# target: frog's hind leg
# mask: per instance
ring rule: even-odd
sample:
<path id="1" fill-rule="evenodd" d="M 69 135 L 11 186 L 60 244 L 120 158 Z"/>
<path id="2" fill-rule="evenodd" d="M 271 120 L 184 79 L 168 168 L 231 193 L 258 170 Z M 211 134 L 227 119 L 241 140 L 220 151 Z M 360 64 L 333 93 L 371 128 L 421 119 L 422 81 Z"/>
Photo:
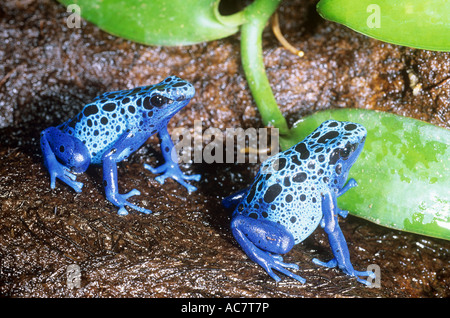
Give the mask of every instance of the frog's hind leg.
<path id="1" fill-rule="evenodd" d="M 50 174 L 51 182 L 51 189 L 55 188 L 56 177 L 71 187 L 77 192 L 81 192 L 83 183 L 75 181 L 77 176 L 71 172 L 80 173 L 85 171 L 89 165 L 91 159 L 90 154 L 86 146 L 81 141 L 74 137 L 69 135 L 54 127 L 51 127 L 41 132 L 41 136 L 40 143 L 45 165 Z"/>
<path id="2" fill-rule="evenodd" d="M 295 242 L 293 236 L 281 225 L 270 221 L 254 219 L 250 217 L 241 215 L 237 215 L 232 219 L 231 226 L 233 235 L 244 251 L 250 258 L 264 268 L 270 276 L 278 282 L 281 280 L 272 270 L 276 270 L 292 278 L 304 283 L 305 279 L 289 271 L 285 268 L 298 269 L 298 265 L 294 264 L 284 263 L 280 254 L 284 254 L 291 250 Z"/>

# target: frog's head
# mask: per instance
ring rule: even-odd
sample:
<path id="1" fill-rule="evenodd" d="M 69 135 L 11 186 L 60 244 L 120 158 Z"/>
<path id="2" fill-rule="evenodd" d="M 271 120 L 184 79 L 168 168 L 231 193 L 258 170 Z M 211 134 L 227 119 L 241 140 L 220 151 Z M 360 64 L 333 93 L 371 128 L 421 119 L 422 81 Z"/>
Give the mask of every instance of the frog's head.
<path id="1" fill-rule="evenodd" d="M 168 120 L 177 112 L 182 108 L 187 105 L 196 92 L 192 84 L 176 76 L 169 76 L 161 82 L 152 86 L 150 92 L 143 100 L 142 105 L 147 111 L 151 110 L 151 116 L 155 121 Z"/>
<path id="2" fill-rule="evenodd" d="M 334 120 L 329 120 L 322 123 L 307 139 L 310 139 L 305 143 L 311 145 L 310 150 L 318 155 L 322 154 L 324 162 L 332 172 L 333 180 L 338 186 L 342 186 L 347 179 L 349 170 L 356 160 L 363 149 L 367 133 L 366 129 L 362 125 L 351 122 L 342 122 Z"/>

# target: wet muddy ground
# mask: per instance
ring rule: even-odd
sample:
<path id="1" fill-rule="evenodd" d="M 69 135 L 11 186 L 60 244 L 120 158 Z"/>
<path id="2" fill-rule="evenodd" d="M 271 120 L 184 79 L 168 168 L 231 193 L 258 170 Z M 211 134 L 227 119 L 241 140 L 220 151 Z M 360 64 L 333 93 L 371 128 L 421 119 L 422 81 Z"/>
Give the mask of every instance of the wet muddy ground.
<path id="1" fill-rule="evenodd" d="M 193 131 L 194 120 L 202 120 L 203 128 L 261 127 L 261 122 L 250 93 L 240 64 L 239 35 L 216 41 L 185 47 L 149 47 L 114 37 L 83 21 L 80 29 L 68 29 L 65 23 L 66 9 L 55 1 L 8 0 L 0 8 L 0 295 L 16 297 L 387 297 L 450 297 L 450 245 L 447 241 L 391 230 L 351 216 L 341 222 L 355 268 L 363 271 L 371 263 L 380 267 L 382 288 L 367 288 L 336 269 L 319 268 L 310 261 L 315 257 L 326 261 L 331 255 L 326 236 L 320 228 L 286 255 L 285 261 L 298 263 L 300 269 L 297 273 L 308 280 L 304 285 L 283 276 L 281 283 L 276 283 L 259 267 L 247 258 L 234 240 L 229 229 L 230 213 L 219 205 L 222 198 L 248 185 L 257 171 L 258 164 L 184 164 L 182 170 L 203 175 L 195 193 L 189 195 L 184 187 L 171 180 L 161 186 L 143 164 L 158 165 L 161 161 L 158 139 L 154 136 L 128 160 L 119 165 L 119 184 L 121 193 L 136 188 L 143 194 L 131 200 L 155 212 L 149 216 L 133 212 L 126 216 L 117 215 L 116 208 L 105 199 L 101 182 L 101 168 L 91 167 L 77 179 L 85 184 L 80 195 L 59 181 L 52 191 L 39 148 L 39 132 L 49 126 L 59 124 L 76 114 L 84 104 L 103 92 L 156 83 L 172 73 L 193 83 L 197 92 L 191 103 L 171 120 L 168 128 L 184 127 Z M 279 10 L 281 25 L 287 39 L 307 54 L 301 59 L 283 49 L 268 28 L 264 34 L 264 55 L 269 78 L 279 105 L 291 124 L 301 117 L 321 109 L 344 107 L 377 109 L 424 120 L 448 129 L 450 117 L 450 54 L 409 49 L 369 39 L 341 26 L 322 20 L 315 12 L 315 1 L 286 1 Z M 67 270 L 74 263 L 81 269 L 80 288 L 68 289 Z"/>

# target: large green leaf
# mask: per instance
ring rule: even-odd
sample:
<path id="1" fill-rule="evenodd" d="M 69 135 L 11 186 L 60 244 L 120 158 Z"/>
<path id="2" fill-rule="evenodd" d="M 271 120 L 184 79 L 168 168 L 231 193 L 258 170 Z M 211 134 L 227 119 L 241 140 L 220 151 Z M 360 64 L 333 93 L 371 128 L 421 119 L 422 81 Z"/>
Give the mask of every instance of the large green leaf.
<path id="1" fill-rule="evenodd" d="M 239 20 L 221 19 L 217 12 L 218 0 L 57 0 L 66 5 L 77 4 L 80 8 L 82 17 L 95 24 L 100 28 L 114 35 L 138 42 L 150 45 L 163 45 L 170 46 L 191 44 L 223 38 L 235 33 L 238 31 Z"/>
<path id="2" fill-rule="evenodd" d="M 450 1 L 445 0 L 331 0 L 321 0 L 317 6 L 317 10 L 323 18 L 342 24 L 358 32 L 382 41 L 422 49 L 442 51 L 450 51 Z"/>
<path id="3" fill-rule="evenodd" d="M 350 177 L 357 179 L 358 187 L 349 191 L 338 199 L 340 207 L 355 215 L 387 227 L 446 239 L 450 239 L 450 131 L 421 121 L 383 112 L 355 109 L 345 109 L 319 112 L 298 121 L 290 131 L 290 141 L 281 146 L 286 149 L 303 139 L 325 120 L 332 119 L 360 123 L 367 129 L 368 133 L 364 149 L 357 161 L 350 171 Z"/>

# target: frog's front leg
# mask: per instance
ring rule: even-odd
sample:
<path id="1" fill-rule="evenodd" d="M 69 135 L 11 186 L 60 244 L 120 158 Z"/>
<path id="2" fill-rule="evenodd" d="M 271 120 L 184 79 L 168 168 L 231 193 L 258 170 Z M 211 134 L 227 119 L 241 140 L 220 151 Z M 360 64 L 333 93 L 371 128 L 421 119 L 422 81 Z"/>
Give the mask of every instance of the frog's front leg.
<path id="1" fill-rule="evenodd" d="M 248 192 L 249 191 L 249 187 L 247 187 L 233 194 L 226 197 L 222 200 L 222 205 L 227 209 L 233 209 L 238 205 Z"/>
<path id="2" fill-rule="evenodd" d="M 347 274 L 351 276 L 355 276 L 359 282 L 368 285 L 371 283 L 358 277 L 361 276 L 368 276 L 373 277 L 374 273 L 370 271 L 355 271 L 351 263 L 347 244 L 343 234 L 339 226 L 336 212 L 338 208 L 337 208 L 336 196 L 329 192 L 322 194 L 322 197 L 323 227 L 328 236 L 330 246 L 334 256 L 334 258 L 328 262 L 323 262 L 317 259 L 312 259 L 315 264 L 332 268 L 337 266 Z"/>
<path id="3" fill-rule="evenodd" d="M 187 183 L 185 180 L 192 180 L 199 181 L 201 177 L 201 174 L 187 175 L 181 171 L 177 162 L 177 157 L 175 148 L 170 135 L 169 134 L 166 127 L 159 131 L 159 137 L 161 141 L 161 149 L 163 156 L 165 160 L 165 163 L 158 167 L 154 168 L 147 164 L 144 164 L 144 167 L 150 171 L 155 174 L 163 173 L 164 174 L 155 178 L 160 184 L 164 183 L 165 179 L 169 177 L 175 180 L 186 188 L 190 192 L 194 192 L 197 188 Z"/>
<path id="4" fill-rule="evenodd" d="M 128 157 L 129 155 L 143 144 L 148 137 L 148 135 L 127 131 L 116 141 L 111 149 L 104 154 L 102 158 L 103 168 L 103 180 L 107 199 L 119 208 L 118 215 L 127 215 L 128 213 L 124 206 L 128 206 L 131 208 L 143 213 L 149 214 L 151 211 L 147 209 L 139 207 L 138 206 L 127 201 L 128 198 L 135 195 L 140 195 L 139 191 L 135 189 L 126 194 L 119 194 L 118 190 L 117 169 L 117 163 Z"/>
<path id="5" fill-rule="evenodd" d="M 77 192 L 81 192 L 83 183 L 75 181 L 77 176 L 71 172 L 82 173 L 87 169 L 91 160 L 90 154 L 86 146 L 81 141 L 74 137 L 69 135 L 54 127 L 51 127 L 41 132 L 40 144 L 44 159 L 44 163 L 50 174 L 51 182 L 51 188 L 54 190 L 56 177 L 71 187 Z"/>
<path id="6" fill-rule="evenodd" d="M 357 186 L 358 185 L 355 179 L 352 178 L 348 180 L 348 181 L 342 188 L 337 191 L 337 196 L 341 196 L 342 195 L 352 188 Z M 344 218 L 346 218 L 349 212 L 346 210 L 342 210 L 337 207 L 336 206 L 339 215 Z"/>
<path id="7" fill-rule="evenodd" d="M 292 278 L 304 283 L 305 279 L 289 271 L 285 268 L 298 269 L 298 265 L 294 264 L 284 263 L 279 254 L 284 254 L 290 251 L 294 244 L 294 237 L 283 226 L 271 221 L 254 219 L 243 215 L 237 215 L 232 219 L 231 226 L 233 235 L 248 257 L 265 269 L 270 276 L 278 282 L 280 279 L 272 270 L 276 270 Z"/>

